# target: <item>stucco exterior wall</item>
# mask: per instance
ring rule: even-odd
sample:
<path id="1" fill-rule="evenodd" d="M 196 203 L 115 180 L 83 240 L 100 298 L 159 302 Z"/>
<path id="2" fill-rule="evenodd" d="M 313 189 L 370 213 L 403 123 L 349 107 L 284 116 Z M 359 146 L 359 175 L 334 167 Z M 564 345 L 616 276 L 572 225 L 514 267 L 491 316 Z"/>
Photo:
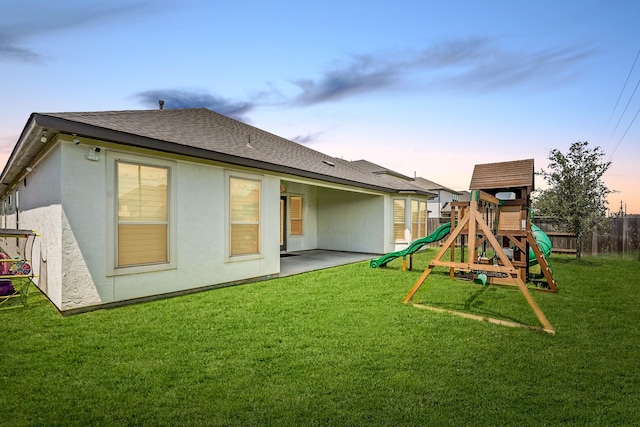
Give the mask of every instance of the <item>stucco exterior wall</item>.
<path id="1" fill-rule="evenodd" d="M 279 244 L 280 216 L 280 199 L 282 195 L 303 197 L 303 236 L 287 236 L 287 251 L 321 249 L 374 253 L 391 252 L 391 200 L 389 195 L 345 190 L 283 178 L 256 170 L 244 169 L 143 150 L 136 150 L 98 141 L 83 140 L 80 144 L 74 144 L 71 137 L 63 137 L 38 165 L 17 188 L 20 193 L 20 227 L 38 230 L 41 235 L 38 239 L 34 259 L 42 259 L 33 266 L 42 270 L 39 286 L 61 311 L 82 309 L 99 305 L 268 276 L 278 275 L 280 269 Z M 172 206 L 170 226 L 175 231 L 170 248 L 170 263 L 154 271 L 133 272 L 115 268 L 115 162 L 118 157 L 144 164 L 164 164 L 170 168 L 169 192 Z M 229 257 L 229 221 L 228 188 L 230 175 L 258 180 L 261 184 L 260 254 L 242 257 Z M 89 149 L 95 146 L 102 148 L 95 159 L 88 159 Z M 6 218 L 7 228 L 15 224 L 15 213 Z"/>
<path id="2" fill-rule="evenodd" d="M 318 248 L 322 249 L 372 253 L 384 253 L 386 248 L 385 223 L 385 196 L 350 192 L 320 187 L 317 191 L 318 219 Z"/>
<path id="3" fill-rule="evenodd" d="M 15 190 L 19 190 L 19 225 L 16 220 L 15 206 L 7 215 L 5 228 L 14 228 L 18 226 L 23 229 L 33 229 L 39 234 L 33 242 L 32 265 L 36 277 L 34 282 L 49 298 L 56 306 L 60 307 L 62 303 L 62 256 L 61 223 L 62 219 L 61 198 L 61 182 L 62 158 L 60 144 L 52 148 L 47 156 L 34 166 L 34 170 L 27 174 L 18 184 L 12 193 L 15 198 Z"/>
<path id="4" fill-rule="evenodd" d="M 279 248 L 278 244 L 280 179 L 276 177 L 177 159 L 169 159 L 174 165 L 170 171 L 174 176 L 176 204 L 174 225 L 177 229 L 175 247 L 175 267 L 164 270 L 135 274 L 114 274 L 108 260 L 114 257 L 108 253 L 114 250 L 109 234 L 114 233 L 115 227 L 109 224 L 109 198 L 115 196 L 109 179 L 110 157 L 114 152 L 113 147 L 103 146 L 96 161 L 85 159 L 90 147 L 84 144 L 76 145 L 69 141 L 62 141 L 57 150 L 51 153 L 38 169 L 39 175 L 33 174 L 33 187 L 29 177 L 27 187 L 21 191 L 21 200 L 25 200 L 24 211 L 20 216 L 22 225 L 29 228 L 39 228 L 47 265 L 47 294 L 57 307 L 63 311 L 120 301 L 272 275 L 279 273 Z M 261 255 L 234 259 L 228 256 L 228 235 L 225 231 L 228 219 L 225 202 L 228 175 L 235 173 L 262 181 Z M 138 153 L 140 160 L 153 163 L 154 159 L 168 160 L 154 153 Z M 30 200 L 47 200 L 46 205 L 34 207 L 25 203 Z M 42 192 L 46 185 L 50 187 L 47 191 L 58 196 L 43 196 Z M 36 176 L 43 181 L 36 185 Z"/>
<path id="5" fill-rule="evenodd" d="M 297 182 L 281 181 L 285 191 L 280 195 L 289 197 L 292 196 L 302 196 L 303 200 L 303 235 L 290 235 L 290 227 L 287 227 L 286 240 L 286 248 L 287 252 L 301 251 L 314 249 L 318 248 L 317 215 L 317 187 Z M 290 220 L 289 210 L 291 205 L 287 204 L 287 220 Z"/>
<path id="6" fill-rule="evenodd" d="M 430 211 L 430 217 L 435 218 L 443 217 L 442 209 L 445 204 L 453 202 L 458 200 L 459 196 L 458 194 L 454 194 L 446 190 L 442 189 L 440 190 L 435 190 L 437 197 L 429 200 L 427 209 Z M 450 215 L 450 211 L 448 211 L 445 216 Z"/>

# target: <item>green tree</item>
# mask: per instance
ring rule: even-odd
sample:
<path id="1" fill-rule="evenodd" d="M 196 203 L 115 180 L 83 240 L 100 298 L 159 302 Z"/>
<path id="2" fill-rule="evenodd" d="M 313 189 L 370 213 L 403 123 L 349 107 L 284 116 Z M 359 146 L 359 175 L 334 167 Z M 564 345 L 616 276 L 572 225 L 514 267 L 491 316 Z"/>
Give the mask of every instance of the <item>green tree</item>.
<path id="1" fill-rule="evenodd" d="M 602 182 L 602 175 L 611 167 L 611 162 L 603 162 L 604 152 L 600 147 L 589 148 L 588 142 L 577 141 L 571 145 L 568 153 L 564 154 L 560 150 L 554 149 L 549 153 L 547 170 L 538 171 L 550 187 L 540 192 L 534 201 L 534 209 L 537 214 L 551 216 L 560 229 L 567 232 L 577 235 L 577 257 L 581 258 L 583 237 L 588 232 L 598 229 L 605 229 L 609 224 L 607 217 L 607 197 L 612 191 Z"/>

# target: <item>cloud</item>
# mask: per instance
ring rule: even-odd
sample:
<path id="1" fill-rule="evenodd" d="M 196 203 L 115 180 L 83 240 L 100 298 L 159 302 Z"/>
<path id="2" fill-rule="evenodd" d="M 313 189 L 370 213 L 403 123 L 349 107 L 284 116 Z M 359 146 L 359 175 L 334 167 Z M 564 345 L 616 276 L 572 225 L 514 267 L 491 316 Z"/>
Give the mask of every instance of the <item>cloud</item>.
<path id="1" fill-rule="evenodd" d="M 24 40 L 58 31 L 68 31 L 83 26 L 90 26 L 100 22 L 107 22 L 113 18 L 120 18 L 124 16 L 134 16 L 147 17 L 154 9 L 158 9 L 158 3 L 147 0 L 132 1 L 118 0 L 107 2 L 95 0 L 87 0 L 78 5 L 73 2 L 55 2 L 39 0 L 23 0 L 19 2 L 10 2 L 3 6 L 3 14 L 0 18 L 0 61 L 27 62 L 38 62 L 44 57 L 36 51 L 22 47 Z"/>
<path id="2" fill-rule="evenodd" d="M 505 48 L 494 41 L 486 39 L 474 39 L 476 40 L 462 41 L 424 51 L 421 58 L 415 64 L 416 68 L 431 72 L 429 87 L 450 90 L 481 92 L 489 92 L 521 87 L 551 88 L 578 74 L 578 66 L 594 52 L 587 46 L 554 47 L 531 51 Z"/>
<path id="3" fill-rule="evenodd" d="M 531 50 L 506 45 L 501 40 L 482 37 L 471 37 L 439 41 L 419 50 L 391 51 L 365 54 L 351 55 L 341 62 L 337 62 L 315 79 L 301 78 L 291 81 L 301 91 L 289 99 L 272 84 L 266 91 L 257 92 L 249 101 L 233 100 L 209 94 L 205 91 L 192 91 L 171 89 L 140 92 L 135 96 L 145 105 L 156 109 L 159 98 L 165 100 L 165 108 L 181 108 L 206 107 L 225 115 L 246 121 L 246 114 L 263 105 L 298 106 L 310 106 L 377 92 L 393 90 L 412 91 L 417 93 L 456 92 L 486 93 L 518 88 L 550 89 L 578 75 L 580 64 L 594 52 L 587 46 L 553 47 Z M 304 143 L 311 143 L 319 134 L 298 135 L 294 140 Z"/>
<path id="4" fill-rule="evenodd" d="M 0 61 L 28 62 L 37 62 L 41 59 L 41 55 L 31 50 L 13 45 L 9 42 L 5 41 L 0 38 Z"/>
<path id="5" fill-rule="evenodd" d="M 138 93 L 134 96 L 144 105 L 151 108 L 158 108 L 158 100 L 164 100 L 164 108 L 172 109 L 175 108 L 199 108 L 204 107 L 212 110 L 224 115 L 243 121 L 247 121 L 245 115 L 255 108 L 256 104 L 248 101 L 235 101 L 225 98 L 209 94 L 207 91 L 195 91 L 172 89 L 166 90 L 151 90 Z"/>
<path id="6" fill-rule="evenodd" d="M 504 46 L 497 40 L 480 37 L 442 41 L 417 51 L 388 52 L 348 56 L 346 61 L 326 71 L 317 79 L 298 79 L 291 81 L 302 90 L 292 101 L 296 105 L 310 105 L 339 100 L 357 95 L 385 90 L 406 88 L 409 80 L 411 90 L 431 91 L 436 90 L 462 90 L 478 92 L 495 91 L 534 84 L 545 87 L 560 83 L 576 74 L 577 66 L 593 52 L 590 48 L 582 46 L 555 47 L 532 51 Z"/>
<path id="7" fill-rule="evenodd" d="M 371 55 L 353 55 L 346 64 L 325 72 L 323 77 L 316 81 L 309 79 L 302 79 L 294 80 L 293 83 L 302 89 L 302 93 L 295 99 L 295 103 L 305 105 L 333 101 L 357 94 L 369 92 L 394 85 L 398 79 L 400 73 L 394 63 L 388 63 L 381 58 Z"/>
<path id="8" fill-rule="evenodd" d="M 322 135 L 325 132 L 318 132 L 314 133 L 308 133 L 304 135 L 301 134 L 294 137 L 289 140 L 291 140 L 301 144 L 306 145 L 312 144 L 319 140 L 319 139 Z"/>

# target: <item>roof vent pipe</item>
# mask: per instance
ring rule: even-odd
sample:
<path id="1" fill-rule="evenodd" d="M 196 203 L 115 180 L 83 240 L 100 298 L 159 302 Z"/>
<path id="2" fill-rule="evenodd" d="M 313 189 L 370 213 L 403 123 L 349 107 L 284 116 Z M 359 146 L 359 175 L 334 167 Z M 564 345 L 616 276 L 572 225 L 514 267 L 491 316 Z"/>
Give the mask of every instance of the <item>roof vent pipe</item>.
<path id="1" fill-rule="evenodd" d="M 162 110 L 163 110 L 164 104 L 164 100 L 160 100 L 158 101 L 159 103 L 159 109 Z"/>

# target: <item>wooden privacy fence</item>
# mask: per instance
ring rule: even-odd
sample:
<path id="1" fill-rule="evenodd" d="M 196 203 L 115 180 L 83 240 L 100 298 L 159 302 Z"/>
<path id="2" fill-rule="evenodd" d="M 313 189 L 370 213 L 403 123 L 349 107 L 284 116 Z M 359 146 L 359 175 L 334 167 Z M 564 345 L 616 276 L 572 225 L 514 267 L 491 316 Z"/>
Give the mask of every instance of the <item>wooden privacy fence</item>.
<path id="1" fill-rule="evenodd" d="M 633 215 L 629 216 L 609 218 L 611 227 L 608 231 L 590 232 L 583 236 L 582 249 L 582 255 L 618 254 L 633 253 L 640 251 L 640 215 Z M 576 236 L 569 233 L 562 232 L 555 229 L 552 223 L 552 219 L 547 217 L 536 217 L 533 222 L 549 235 L 552 242 L 554 252 L 561 253 L 575 253 L 577 240 Z"/>
<path id="2" fill-rule="evenodd" d="M 634 253 L 640 251 L 640 215 L 630 215 L 630 216 L 610 218 L 611 226 L 607 232 L 591 232 L 583 237 L 582 255 L 617 254 Z M 545 217 L 536 217 L 533 222 L 543 230 L 551 239 L 554 253 L 564 253 L 575 254 L 577 239 L 575 235 L 561 231 L 555 229 L 551 218 Z M 449 222 L 449 218 L 428 218 L 427 227 L 428 234 L 445 222 Z M 442 242 L 435 242 L 428 245 L 432 247 L 439 247 Z"/>

